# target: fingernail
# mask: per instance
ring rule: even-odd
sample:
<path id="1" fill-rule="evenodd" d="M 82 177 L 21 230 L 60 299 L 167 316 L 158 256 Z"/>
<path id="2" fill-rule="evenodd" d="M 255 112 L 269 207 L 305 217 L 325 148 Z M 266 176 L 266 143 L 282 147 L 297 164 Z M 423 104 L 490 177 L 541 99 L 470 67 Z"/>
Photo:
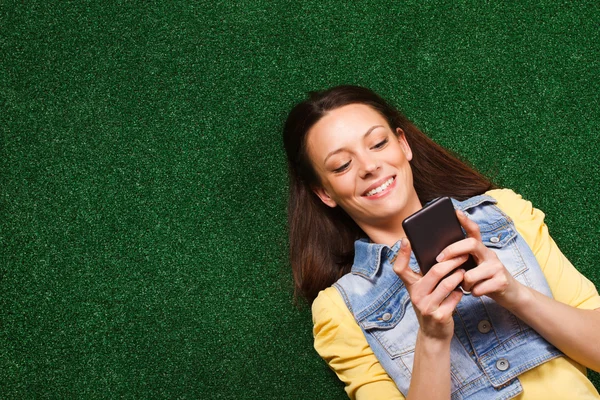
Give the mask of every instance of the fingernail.
<path id="1" fill-rule="evenodd" d="M 465 215 L 465 213 L 461 210 L 457 210 L 457 212 L 460 216 L 464 217 Z"/>
<path id="2" fill-rule="evenodd" d="M 401 249 L 405 249 L 408 245 L 408 240 L 406 238 L 402 238 L 401 241 L 400 249 L 401 247 Z"/>
<path id="3" fill-rule="evenodd" d="M 443 261 L 445 257 L 444 253 L 443 252 L 441 253 L 436 257 L 436 261 L 439 262 Z"/>

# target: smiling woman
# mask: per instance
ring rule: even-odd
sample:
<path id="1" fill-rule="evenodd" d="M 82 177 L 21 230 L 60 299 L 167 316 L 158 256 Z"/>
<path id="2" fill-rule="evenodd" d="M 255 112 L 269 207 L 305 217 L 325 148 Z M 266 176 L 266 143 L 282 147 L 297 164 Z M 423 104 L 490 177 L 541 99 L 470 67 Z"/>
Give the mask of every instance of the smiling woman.
<path id="1" fill-rule="evenodd" d="M 350 104 L 331 111 L 314 125 L 308 133 L 307 142 L 308 154 L 321 180 L 320 185 L 314 186 L 313 190 L 323 203 L 331 207 L 340 206 L 357 224 L 365 233 L 375 241 L 391 245 L 397 241 L 397 237 L 382 237 L 380 233 L 393 232 L 393 226 L 400 226 L 403 219 L 422 208 L 414 187 L 409 162 L 412 158 L 412 153 L 402 129 L 392 130 L 382 115 L 364 104 Z M 384 231 L 378 228 L 387 225 L 391 228 Z"/>
<path id="2" fill-rule="evenodd" d="M 406 196 L 402 191 L 408 187 L 418 195 L 419 206 L 443 195 L 463 200 L 494 188 L 490 181 L 427 137 L 404 116 L 369 89 L 353 86 L 340 86 L 324 92 L 312 93 L 309 99 L 296 105 L 290 113 L 284 128 L 284 143 L 287 155 L 290 178 L 290 192 L 288 208 L 288 220 L 290 231 L 290 255 L 295 281 L 296 295 L 302 295 L 311 302 L 322 289 L 329 286 L 339 278 L 350 271 L 354 258 L 354 241 L 367 236 L 360 225 L 341 207 L 336 207 L 321 201 L 320 195 L 326 196 L 326 184 L 330 179 L 337 182 L 336 175 L 340 175 L 340 181 L 345 178 L 341 167 L 350 168 L 352 154 L 348 150 L 358 151 L 349 146 L 362 146 L 368 145 L 377 146 L 380 141 L 369 142 L 373 133 L 383 134 L 391 142 L 405 143 L 405 151 L 411 152 L 410 175 L 405 177 L 413 182 L 411 186 L 405 181 L 402 189 L 395 191 L 402 196 Z M 364 177 L 369 183 L 364 190 L 372 190 L 381 171 L 376 171 Z M 363 143 L 353 143 L 346 132 L 355 134 Z M 311 161 L 310 151 L 320 152 L 322 158 Z M 330 158 L 335 162 L 339 152 L 341 157 L 340 164 L 328 164 L 330 160 L 325 158 L 334 153 Z M 372 127 L 380 125 L 371 134 L 365 135 Z M 371 149 L 369 154 L 378 154 L 377 149 Z M 308 139 L 316 141 L 311 147 Z M 416 207 L 413 200 L 411 208 Z"/>
<path id="3" fill-rule="evenodd" d="M 594 285 L 569 264 L 547 232 L 543 213 L 508 189 L 496 189 L 490 181 L 424 135 L 412 123 L 371 90 L 354 86 L 341 86 L 313 94 L 290 112 L 283 131 L 290 177 L 289 216 L 290 257 L 297 294 L 312 302 L 315 348 L 345 384 L 350 398 L 373 399 L 425 398 L 430 399 L 475 399 L 600 398 L 585 374 L 585 367 L 600 370 L 600 350 L 596 345 L 600 328 L 600 297 Z M 451 197 L 467 238 L 450 245 L 438 255 L 436 264 L 422 277 L 402 227 L 401 221 L 441 195 Z M 478 266 L 466 272 L 459 267 L 471 255 Z M 459 285 L 472 292 L 468 296 L 454 289 Z"/>

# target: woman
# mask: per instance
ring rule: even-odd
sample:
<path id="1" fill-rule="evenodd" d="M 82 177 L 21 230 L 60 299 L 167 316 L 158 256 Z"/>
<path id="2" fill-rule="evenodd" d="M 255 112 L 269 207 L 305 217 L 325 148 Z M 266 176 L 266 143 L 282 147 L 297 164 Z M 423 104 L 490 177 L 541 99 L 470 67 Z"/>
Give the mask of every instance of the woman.
<path id="1" fill-rule="evenodd" d="M 315 94 L 292 109 L 283 130 L 290 177 L 289 215 L 291 260 L 297 293 L 312 302 L 315 348 L 345 384 L 350 398 L 385 399 L 600 398 L 585 374 L 585 367 L 600 371 L 600 296 L 592 283 L 576 271 L 552 241 L 543 222 L 544 215 L 511 191 L 496 189 L 491 182 L 426 137 L 415 126 L 371 90 L 353 86 L 340 86 Z M 467 238 L 446 248 L 437 258 L 438 263 L 422 277 L 401 226 L 403 220 L 439 196 L 451 196 Z M 479 266 L 466 272 L 459 267 L 471 254 Z M 470 295 L 455 290 L 459 283 Z"/>

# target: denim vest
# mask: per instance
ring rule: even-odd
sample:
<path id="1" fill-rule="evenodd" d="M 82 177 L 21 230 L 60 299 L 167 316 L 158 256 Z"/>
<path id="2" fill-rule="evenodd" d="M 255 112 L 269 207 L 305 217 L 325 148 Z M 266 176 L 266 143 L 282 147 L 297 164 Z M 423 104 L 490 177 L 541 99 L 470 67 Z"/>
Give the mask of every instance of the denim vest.
<path id="1" fill-rule="evenodd" d="M 517 377 L 522 373 L 556 357 L 563 356 L 561 352 L 515 316 L 486 296 L 478 297 L 465 295 L 457 306 L 454 315 L 455 332 L 450 345 L 451 363 L 451 399 L 510 399 L 522 392 L 522 387 Z M 399 242 L 390 247 L 362 239 L 355 242 L 355 258 L 351 273 L 345 275 L 334 284 L 357 321 L 376 357 L 403 394 L 407 395 L 410 384 L 416 338 L 419 325 L 408 293 L 403 283 L 393 271 L 392 262 L 398 250 Z M 510 273 L 521 283 L 551 297 L 551 291 L 533 253 L 523 238 L 518 234 L 512 221 L 495 204 L 495 199 L 486 195 L 480 195 L 461 202 L 453 200 L 455 208 L 462 210 L 479 226 L 484 244 L 493 250 Z M 420 271 L 413 253 L 409 262 L 412 270 Z"/>

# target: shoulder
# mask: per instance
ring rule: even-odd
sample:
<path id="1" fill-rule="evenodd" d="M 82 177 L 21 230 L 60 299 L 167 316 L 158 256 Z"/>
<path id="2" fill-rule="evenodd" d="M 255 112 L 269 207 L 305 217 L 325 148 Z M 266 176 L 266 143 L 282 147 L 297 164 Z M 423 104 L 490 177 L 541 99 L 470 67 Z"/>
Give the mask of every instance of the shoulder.
<path id="1" fill-rule="evenodd" d="M 536 256 L 539 251 L 543 250 L 553 243 L 550 238 L 547 227 L 544 221 L 545 215 L 542 211 L 534 207 L 532 203 L 510 189 L 495 189 L 485 193 L 494 198 L 497 202 L 496 206 L 512 220 L 516 229 L 525 240 Z M 543 267 L 543 263 L 539 262 Z"/>
<path id="2" fill-rule="evenodd" d="M 318 353 L 329 363 L 334 359 L 342 358 L 353 351 L 349 343 L 362 335 L 362 331 L 355 321 L 353 316 L 345 304 L 341 296 L 334 287 L 329 287 L 319 293 L 312 305 L 313 335 L 314 339 L 314 346 Z"/>
<path id="3" fill-rule="evenodd" d="M 311 307 L 313 323 L 315 326 L 319 323 L 332 322 L 335 320 L 341 320 L 348 317 L 353 318 L 342 297 L 334 287 L 328 287 L 320 292 L 313 302 Z"/>
<path id="4" fill-rule="evenodd" d="M 544 274 L 555 299 L 566 304 L 580 308 L 594 309 L 600 307 L 600 298 L 594 284 L 579 272 L 562 253 L 552 238 L 544 221 L 545 216 L 543 212 L 536 208 L 528 201 L 509 189 L 490 190 L 486 194 L 496 199 L 498 207 L 513 220 L 515 227 L 524 239 L 534 254 Z"/>
<path id="5" fill-rule="evenodd" d="M 494 189 L 485 193 L 496 200 L 496 206 L 512 220 L 517 230 L 532 247 L 536 247 L 536 239 L 542 234 L 547 233 L 547 229 L 544 221 L 545 215 L 542 211 L 534 207 L 532 203 L 510 189 Z"/>
<path id="6" fill-rule="evenodd" d="M 333 286 L 321 291 L 311 306 L 312 315 L 314 343 L 316 350 L 326 359 L 326 354 L 336 348 L 335 353 L 340 351 L 347 352 L 346 342 L 351 338 L 362 336 L 362 332 L 353 315 L 345 303 L 340 293 Z"/>
<path id="7" fill-rule="evenodd" d="M 545 214 L 541 211 L 533 207 L 532 203 L 510 189 L 495 189 L 488 191 L 481 195 L 475 196 L 461 202 L 456 202 L 454 206 L 464 211 L 467 210 L 470 218 L 479 224 L 486 224 L 494 215 L 507 217 L 509 221 L 513 223 L 516 229 L 530 246 L 534 245 L 546 227 L 544 222 Z"/>
<path id="8" fill-rule="evenodd" d="M 497 201 L 497 206 L 503 211 L 508 214 L 511 218 L 515 219 L 526 218 L 534 214 L 536 211 L 541 212 L 541 211 L 535 209 L 530 201 L 524 199 L 521 195 L 514 192 L 513 190 L 504 188 L 505 189 L 496 189 L 486 192 L 485 194 L 493 198 Z"/>
<path id="9" fill-rule="evenodd" d="M 313 321 L 314 348 L 345 385 L 345 390 L 350 399 L 404 399 L 393 381 L 387 374 L 372 351 L 361 329 L 354 319 L 353 315 L 347 307 L 341 295 L 335 287 L 329 287 L 319 293 L 312 305 Z"/>

